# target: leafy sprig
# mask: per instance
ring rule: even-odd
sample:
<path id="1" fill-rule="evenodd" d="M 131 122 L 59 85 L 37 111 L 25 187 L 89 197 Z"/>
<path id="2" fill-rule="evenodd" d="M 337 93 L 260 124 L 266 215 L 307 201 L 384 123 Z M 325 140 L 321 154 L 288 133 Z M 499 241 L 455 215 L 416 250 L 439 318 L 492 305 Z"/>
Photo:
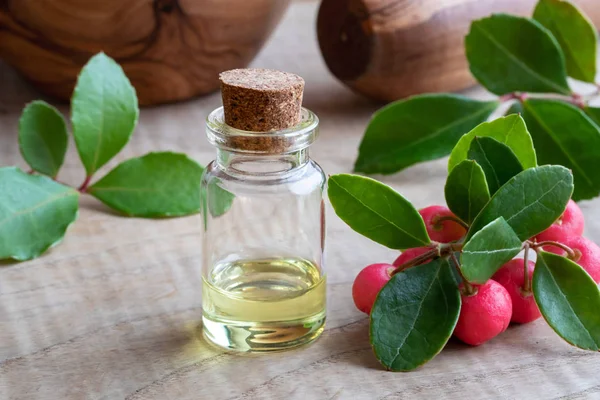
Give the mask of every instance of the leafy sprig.
<path id="1" fill-rule="evenodd" d="M 589 199 L 600 195 L 600 173 L 596 166 L 600 164 L 600 109 L 588 105 L 599 94 L 598 85 L 595 81 L 598 34 L 588 18 L 575 5 L 563 0 L 539 0 L 532 18 L 498 14 L 472 22 L 470 31 L 465 39 L 465 51 L 471 72 L 478 82 L 491 92 L 499 96 L 496 100 L 483 102 L 448 94 L 423 94 L 390 104 L 375 114 L 366 130 L 355 165 L 355 172 L 391 174 L 414 164 L 450 155 L 449 170 L 465 159 L 473 136 L 483 136 L 475 131 L 461 139 L 462 134 L 472 129 L 490 116 L 496 108 L 511 104 L 509 114 L 521 112 L 531 134 L 529 138 L 542 153 L 537 157 L 540 164 L 556 164 L 565 166 L 573 171 L 575 183 L 574 200 Z M 533 167 L 529 143 L 521 142 L 523 127 L 514 125 L 514 132 L 507 126 L 518 120 L 509 116 L 496 125 L 496 131 L 506 135 L 490 132 L 491 137 L 511 147 L 524 168 Z M 566 77 L 568 77 L 595 85 L 594 94 L 585 96 L 572 90 Z M 521 152 L 529 152 L 528 159 Z M 491 192 L 498 185 L 492 183 Z"/>
<path id="2" fill-rule="evenodd" d="M 0 259 L 28 260 L 37 257 L 62 240 L 69 225 L 75 221 L 78 211 L 78 199 L 80 194 L 92 195 L 111 208 L 128 216 L 145 217 L 164 217 L 188 215 L 200 211 L 200 178 L 204 168 L 183 154 L 158 152 L 124 161 L 94 183 L 95 175 L 99 169 L 119 153 L 129 140 L 138 121 L 139 109 L 135 90 L 119 65 L 102 52 L 90 59 L 80 73 L 71 102 L 71 124 L 78 153 L 86 171 L 86 178 L 76 190 L 56 180 L 66 154 L 68 143 L 67 125 L 60 111 L 43 101 L 35 101 L 25 106 L 19 122 L 19 145 L 21 154 L 32 170 L 26 173 L 15 167 L 0 167 Z M 229 193 L 223 191 L 223 204 L 217 211 L 221 214 L 226 211 L 233 199 Z"/>
<path id="3" fill-rule="evenodd" d="M 583 268 L 569 259 L 576 257 L 573 250 L 557 242 L 536 242 L 534 237 L 548 228 L 562 215 L 573 193 L 574 181 L 571 171 L 560 165 L 537 166 L 536 153 L 526 125 L 520 116 L 512 115 L 489 123 L 482 123 L 460 139 L 452 151 L 451 162 L 455 164 L 449 174 L 445 188 L 447 204 L 458 217 L 451 217 L 468 229 L 466 235 L 457 241 L 444 244 L 431 241 L 424 227 L 424 220 L 411 203 L 392 189 L 370 178 L 346 174 L 330 176 L 328 195 L 337 215 L 353 229 L 374 241 L 394 249 L 426 247 L 421 255 L 397 267 L 392 274 L 392 278 L 380 291 L 371 312 L 370 325 L 370 341 L 377 359 L 388 369 L 394 371 L 408 371 L 426 363 L 441 351 L 453 333 L 461 310 L 460 284 L 465 295 L 476 294 L 479 285 L 484 284 L 504 265 L 524 249 L 526 260 L 531 249 L 537 252 L 537 261 L 532 283 L 526 268 L 523 290 L 533 295 L 545 320 L 566 341 L 582 349 L 599 351 L 600 344 L 600 289 Z M 545 246 L 558 246 L 567 251 L 567 258 L 542 251 Z M 537 150 L 538 157 L 544 157 L 547 148 Z"/>

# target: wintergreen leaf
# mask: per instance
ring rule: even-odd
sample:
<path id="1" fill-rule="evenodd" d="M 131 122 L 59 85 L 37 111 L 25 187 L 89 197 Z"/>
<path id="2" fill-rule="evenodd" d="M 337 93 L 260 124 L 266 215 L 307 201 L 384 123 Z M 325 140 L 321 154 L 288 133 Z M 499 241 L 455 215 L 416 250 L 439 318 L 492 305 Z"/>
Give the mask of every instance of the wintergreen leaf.
<path id="1" fill-rule="evenodd" d="M 600 192 L 600 172 L 597 168 L 600 164 L 600 130 L 582 110 L 569 104 L 560 101 L 537 99 L 530 99 L 524 102 L 524 117 L 530 130 L 537 151 L 540 164 L 560 164 L 572 170 L 575 183 L 574 200 L 590 199 L 597 196 Z"/>
<path id="2" fill-rule="evenodd" d="M 600 126 L 600 108 L 596 107 L 586 107 L 585 110 L 586 115 L 594 122 L 596 126 Z"/>
<path id="3" fill-rule="evenodd" d="M 15 167 L 0 168 L 0 259 L 10 258 L 21 261 L 37 257 L 61 241 L 69 225 L 75 221 L 78 211 L 78 201 L 79 193 L 73 189 L 60 184 L 45 176 L 27 174 Z"/>
<path id="4" fill-rule="evenodd" d="M 464 160 L 468 158 L 468 152 L 474 137 L 490 137 L 508 146 L 518 158 L 523 168 L 531 168 L 537 166 L 536 155 L 532 139 L 523 120 L 520 115 L 515 114 L 499 118 L 490 122 L 482 123 L 466 134 L 462 136 L 452 151 L 449 160 L 448 170 L 451 171 L 457 165 Z"/>
<path id="5" fill-rule="evenodd" d="M 81 159 L 89 176 L 105 164 L 121 150 L 128 141 L 137 122 L 139 111 L 135 90 L 118 64 L 103 53 L 99 53 L 90 59 L 81 71 L 72 98 L 72 113 L 71 117 L 75 142 Z"/>
<path id="6" fill-rule="evenodd" d="M 465 40 L 465 49 L 471 72 L 478 81 L 491 92 L 501 95 L 517 91 L 532 92 L 554 92 L 564 94 L 571 94 L 567 81 L 566 69 L 564 56 L 557 41 L 548 30 L 536 21 L 530 19 L 504 14 L 497 14 L 472 22 L 470 31 Z"/>
<path id="7" fill-rule="evenodd" d="M 537 305 L 546 321 L 558 335 L 571 344 L 582 349 L 596 351 L 600 350 L 600 292 L 595 282 L 580 266 L 566 258 L 550 253 L 542 252 L 538 255 L 533 277 L 533 291 Z"/>
<path id="8" fill-rule="evenodd" d="M 508 110 L 505 112 L 505 116 L 508 116 L 512 114 L 516 114 L 519 115 L 523 113 L 523 108 L 520 102 L 521 101 L 514 101 L 510 106 Z"/>
<path id="9" fill-rule="evenodd" d="M 235 196 L 231 193 L 221 187 L 221 182 L 217 179 L 213 179 L 207 186 L 206 188 L 202 187 L 200 197 L 202 202 L 206 202 L 206 206 L 201 209 L 207 209 L 212 217 L 217 217 L 226 213 L 230 208 Z M 205 195 L 208 191 L 208 196 Z"/>
<path id="10" fill-rule="evenodd" d="M 147 217 L 167 217 L 187 215 L 198 212 L 200 208 L 200 181 L 203 168 L 184 154 L 165 152 L 158 152 L 127 160 L 120 164 L 88 189 L 88 193 L 97 198 L 110 207 L 130 216 Z"/>
<path id="11" fill-rule="evenodd" d="M 391 188 L 375 180 L 357 175 L 340 174 L 329 177 L 328 195 L 336 214 L 354 230 L 372 240 L 393 249 L 403 249 L 423 246 L 430 243 L 423 219 L 411 203 Z"/>
<path id="12" fill-rule="evenodd" d="M 511 179 L 495 193 L 487 204 L 473 222 L 467 235 L 467 241 L 478 231 L 499 217 L 503 217 L 522 241 L 529 239 L 547 228 L 562 215 L 571 196 L 573 189 L 573 177 L 569 170 L 561 166 L 548 165 L 525 170 Z"/>
<path id="13" fill-rule="evenodd" d="M 461 135 L 486 119 L 500 103 L 493 101 L 481 102 L 457 95 L 445 94 L 426 94 L 393 103 L 376 112 L 369 124 L 359 149 L 359 154 L 354 167 L 355 171 L 367 173 L 379 173 L 388 174 L 396 172 L 416 163 L 440 158 L 449 154 Z"/>
<path id="14" fill-rule="evenodd" d="M 395 275 L 380 291 L 371 313 L 370 324 L 370 341 L 377 358 L 389 371 L 405 371 L 412 370 L 424 364 L 440 352 L 451 336 L 459 316 L 461 305 L 460 295 L 447 259 L 437 259 L 427 264 L 416 266 Z"/>
<path id="15" fill-rule="evenodd" d="M 461 257 L 461 270 L 466 279 L 470 282 L 478 284 L 482 284 L 489 280 L 502 265 L 509 261 L 521 251 L 522 243 L 513 230 L 503 217 L 499 217 L 474 234 L 464 245 Z"/>
<path id="16" fill-rule="evenodd" d="M 39 100 L 29 103 L 24 109 L 19 121 L 19 145 L 22 156 L 32 169 L 48 176 L 55 177 L 63 163 L 68 143 L 68 136 L 65 122 L 61 113 L 55 108 L 46 102 Z"/>
<path id="17" fill-rule="evenodd" d="M 493 194 L 512 177 L 524 170 L 516 156 L 508 146 L 490 137 L 476 137 L 472 140 L 468 155 L 469 159 L 476 161 L 484 171 L 488 185 L 490 193 Z"/>
<path id="18" fill-rule="evenodd" d="M 558 0 L 539 0 L 534 11 L 533 18 L 542 24 L 554 35 L 561 47 L 565 56 L 568 75 L 576 79 L 593 83 L 595 80 L 596 70 L 597 33 L 593 24 L 575 5 L 568 1 Z"/>
<path id="19" fill-rule="evenodd" d="M 464 160 L 453 169 L 448 176 L 445 188 L 445 196 L 447 204 L 451 211 L 464 221 L 470 224 L 490 199 L 490 194 L 483 169 L 476 161 L 470 160 Z"/>

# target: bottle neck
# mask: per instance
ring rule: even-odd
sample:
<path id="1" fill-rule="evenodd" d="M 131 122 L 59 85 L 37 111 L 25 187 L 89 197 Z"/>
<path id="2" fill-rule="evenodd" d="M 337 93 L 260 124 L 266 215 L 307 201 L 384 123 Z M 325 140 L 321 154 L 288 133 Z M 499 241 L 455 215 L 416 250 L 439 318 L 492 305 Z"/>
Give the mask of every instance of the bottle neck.
<path id="1" fill-rule="evenodd" d="M 309 160 L 307 147 L 290 153 L 269 155 L 261 154 L 243 153 L 222 149 L 217 149 L 217 156 L 216 161 L 218 166 L 222 169 L 231 174 L 242 175 L 269 176 L 287 173 L 306 164 Z"/>

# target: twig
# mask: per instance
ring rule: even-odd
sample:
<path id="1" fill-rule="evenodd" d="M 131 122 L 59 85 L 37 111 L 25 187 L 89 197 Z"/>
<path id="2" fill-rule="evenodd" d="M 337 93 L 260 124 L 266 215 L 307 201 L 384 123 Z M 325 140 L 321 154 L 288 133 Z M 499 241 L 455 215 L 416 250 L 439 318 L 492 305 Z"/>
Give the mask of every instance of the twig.
<path id="1" fill-rule="evenodd" d="M 455 267 L 458 273 L 462 279 L 466 293 L 469 296 L 475 294 L 476 292 L 474 288 L 465 277 L 462 272 L 460 268 L 460 264 L 453 251 L 450 255 L 455 265 Z"/>
<path id="2" fill-rule="evenodd" d="M 92 178 L 91 174 L 90 176 L 87 176 L 81 185 L 78 189 L 78 191 L 82 193 L 86 193 L 87 189 Z"/>

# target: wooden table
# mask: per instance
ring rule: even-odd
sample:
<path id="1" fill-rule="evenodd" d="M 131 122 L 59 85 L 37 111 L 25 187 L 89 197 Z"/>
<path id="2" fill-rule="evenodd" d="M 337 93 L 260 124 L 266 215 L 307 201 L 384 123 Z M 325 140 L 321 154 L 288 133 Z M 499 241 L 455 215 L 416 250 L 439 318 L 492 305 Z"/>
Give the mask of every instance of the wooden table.
<path id="1" fill-rule="evenodd" d="M 158 220 L 133 219 L 116 216 L 92 198 L 82 198 L 79 220 L 71 227 L 64 242 L 40 258 L 29 262 L 0 264 L 0 399 L 304 399 L 489 399 L 569 399 L 600 398 L 600 355 L 579 351 L 563 343 L 541 320 L 529 325 L 512 327 L 497 339 L 475 349 L 452 341 L 434 361 L 411 373 L 384 372 L 375 359 L 368 343 L 368 318 L 354 309 L 349 288 L 359 269 L 372 262 L 391 262 L 396 254 L 352 232 L 329 210 L 327 268 L 329 288 L 327 330 L 314 345 L 289 352 L 256 356 L 229 354 L 211 348 L 200 338 L 197 328 L 201 312 L 199 217 Z M 320 138 L 311 154 L 329 173 L 350 172 L 366 122 L 378 106 L 353 94 L 332 78 L 319 56 L 314 30 L 315 3 L 295 3 L 254 65 L 296 72 L 306 78 L 305 106 L 315 111 L 322 121 Z M 220 104 L 218 94 L 180 104 L 144 109 L 132 142 L 103 172 L 124 159 L 157 150 L 183 151 L 204 164 L 215 156 L 205 137 L 203 121 L 208 112 Z M 24 102 L 40 97 L 4 65 L 0 65 L 0 165 L 22 165 L 16 139 L 18 118 Z M 446 159 L 416 166 L 394 176 L 380 177 L 420 207 L 444 201 L 442 187 L 446 174 Z M 72 145 L 59 178 L 76 186 L 83 178 L 83 170 Z M 580 203 L 588 220 L 587 236 L 600 241 L 599 200 Z M 481 90 L 470 91 L 480 97 Z"/>

